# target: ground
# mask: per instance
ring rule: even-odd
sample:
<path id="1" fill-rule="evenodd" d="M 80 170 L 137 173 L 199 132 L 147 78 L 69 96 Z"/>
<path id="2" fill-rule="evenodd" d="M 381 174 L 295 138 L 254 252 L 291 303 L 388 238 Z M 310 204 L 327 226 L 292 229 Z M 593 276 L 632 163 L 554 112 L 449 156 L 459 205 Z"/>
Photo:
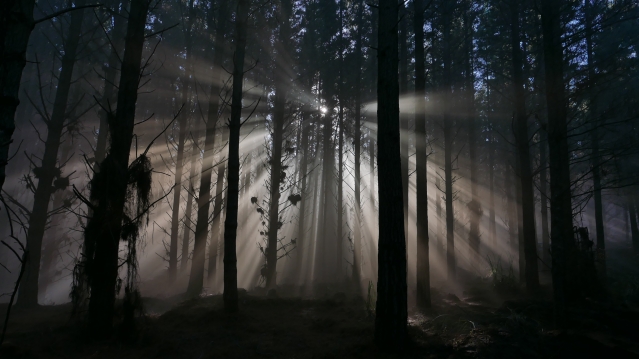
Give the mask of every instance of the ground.
<path id="1" fill-rule="evenodd" d="M 553 330 L 552 302 L 542 296 L 532 300 L 521 293 L 497 294 L 490 281 L 482 280 L 461 296 L 433 290 L 433 307 L 425 311 L 409 310 L 409 341 L 403 354 L 380 353 L 372 343 L 374 319 L 367 307 L 368 296 L 324 289 L 322 299 L 305 299 L 287 296 L 285 287 L 269 295 L 262 292 L 241 293 L 239 314 L 224 313 L 221 295 L 213 295 L 190 300 L 145 298 L 145 315 L 139 319 L 135 341 L 124 340 L 117 333 L 112 340 L 100 341 L 90 340 L 82 329 L 82 324 L 70 317 L 71 305 L 46 306 L 27 312 L 16 310 L 10 322 L 6 341 L 0 352 L 0 358 L 393 358 L 574 358 L 639 358 L 639 309 L 615 300 L 602 303 L 586 301 L 571 307 L 571 321 L 566 331 Z"/>

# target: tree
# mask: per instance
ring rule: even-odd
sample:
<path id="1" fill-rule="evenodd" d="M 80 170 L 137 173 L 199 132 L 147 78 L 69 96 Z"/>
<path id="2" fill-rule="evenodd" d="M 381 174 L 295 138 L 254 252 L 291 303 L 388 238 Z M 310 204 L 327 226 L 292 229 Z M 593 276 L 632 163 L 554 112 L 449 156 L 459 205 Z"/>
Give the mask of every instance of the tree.
<path id="1" fill-rule="evenodd" d="M 521 191 L 522 229 L 525 257 L 525 277 L 527 289 L 531 292 L 536 292 L 539 288 L 539 281 L 537 255 L 535 216 L 534 211 L 535 207 L 533 187 L 533 177 L 531 166 L 528 132 L 528 122 L 525 103 L 525 96 L 523 72 L 523 56 L 520 46 L 520 30 L 519 21 L 520 17 L 519 0 L 512 0 L 510 5 L 511 15 L 511 48 L 512 54 L 514 103 L 516 119 L 517 147 L 519 159 L 519 178 L 521 185 Z M 524 269 L 520 267 L 520 271 Z"/>
<path id="2" fill-rule="evenodd" d="M 378 281 L 375 326 L 375 341 L 380 347 L 391 348 L 403 348 L 407 335 L 407 316 L 406 247 L 404 226 L 402 195 L 402 182 L 399 121 L 398 44 L 397 22 L 399 6 L 397 0 L 379 0 L 378 57 L 378 139 L 377 163 L 379 171 L 378 191 L 379 209 Z"/>
<path id="3" fill-rule="evenodd" d="M 143 47 L 145 40 L 145 24 L 151 0 L 132 1 L 130 9 L 118 92 L 117 110 L 109 122 L 110 136 L 110 151 L 100 165 L 100 172 L 96 172 L 91 182 L 90 206 L 93 210 L 93 215 L 89 218 L 85 231 L 86 265 L 91 291 L 88 316 L 91 333 L 98 337 L 104 337 L 110 334 L 113 322 L 116 283 L 118 272 L 118 251 L 125 214 L 125 209 L 129 179 L 129 157 L 132 140 Z"/>
<path id="4" fill-rule="evenodd" d="M 249 11 L 249 0 L 238 0 L 235 18 L 236 32 L 233 75 L 233 84 L 231 110 L 231 117 L 228 124 L 229 130 L 229 138 L 227 202 L 224 229 L 224 290 L 223 297 L 225 310 L 229 312 L 238 312 L 237 272 L 237 264 L 236 245 L 238 213 L 239 187 L 239 173 L 240 169 L 239 156 L 239 149 L 242 108 L 242 91 L 246 41 Z"/>
<path id="5" fill-rule="evenodd" d="M 415 56 L 415 126 L 416 160 L 416 180 L 417 252 L 417 304 L 424 307 L 430 307 L 431 302 L 430 293 L 429 235 L 428 228 L 427 160 L 425 97 L 425 90 L 426 80 L 425 76 L 424 25 L 424 10 L 423 0 L 413 0 L 414 12 Z"/>
<path id="6" fill-rule="evenodd" d="M 217 23 L 213 24 L 213 18 L 211 14 L 208 20 L 208 27 L 212 32 L 215 28 L 215 38 L 211 78 L 211 87 L 209 97 L 209 103 L 204 142 L 204 149 L 199 191 L 197 202 L 197 217 L 194 238 L 193 256 L 187 292 L 191 296 L 196 296 L 200 294 L 203 288 L 205 255 L 207 237 L 210 222 L 209 215 L 211 200 L 211 188 L 214 159 L 216 129 L 219 119 L 220 105 L 219 101 L 222 78 L 222 66 L 225 55 L 225 45 L 224 38 L 226 30 L 226 22 L 229 5 L 227 1 L 220 1 L 218 10 Z M 216 191 L 216 200 L 221 193 Z M 216 238 L 216 233 L 212 233 L 212 238 Z M 218 181 L 222 173 L 218 172 Z"/>
<path id="7" fill-rule="evenodd" d="M 558 325 L 565 325 L 566 307 L 566 288 L 568 256 L 572 239 L 572 213 L 570 167 L 567 137 L 567 122 L 563 64 L 563 52 L 561 39 L 560 10 L 564 1 L 542 0 L 541 5 L 545 77 L 545 88 L 548 116 L 548 137 L 549 155 L 551 227 L 552 241 L 551 246 L 552 258 L 553 293 L 555 305 L 555 314 Z"/>
<path id="8" fill-rule="evenodd" d="M 33 172 L 38 184 L 35 190 L 33 206 L 29 218 L 27 242 L 29 257 L 17 304 L 26 308 L 31 308 L 38 305 L 38 286 L 40 274 L 40 265 L 42 253 L 42 243 L 49 216 L 49 204 L 54 191 L 65 189 L 69 184 L 69 178 L 62 176 L 62 168 L 58 164 L 58 154 L 64 129 L 68 118 L 67 109 L 72 82 L 72 77 L 77 55 L 80 38 L 82 34 L 83 10 L 79 10 L 71 13 L 71 19 L 64 45 L 64 50 L 54 103 L 50 116 L 43 107 L 42 112 L 46 117 L 47 135 L 44 152 L 40 166 L 34 168 Z M 79 0 L 76 5 L 80 6 L 84 5 L 84 0 Z"/>

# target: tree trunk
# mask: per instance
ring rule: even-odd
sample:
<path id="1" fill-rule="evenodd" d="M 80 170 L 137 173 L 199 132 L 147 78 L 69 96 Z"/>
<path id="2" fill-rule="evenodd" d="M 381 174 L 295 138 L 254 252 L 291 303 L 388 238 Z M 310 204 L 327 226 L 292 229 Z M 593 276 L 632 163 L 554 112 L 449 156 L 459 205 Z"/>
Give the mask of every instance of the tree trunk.
<path id="1" fill-rule="evenodd" d="M 188 119 L 190 115 L 190 87 L 192 71 L 193 56 L 192 51 L 192 39 L 191 28 L 195 16 L 193 0 L 189 0 L 189 9 L 188 20 L 185 21 L 185 30 L 184 28 L 186 54 L 185 65 L 185 72 L 184 77 L 181 82 L 182 87 L 181 92 L 181 99 L 182 109 L 180 115 L 179 127 L 180 127 L 177 152 L 175 176 L 175 185 L 173 189 L 173 203 L 171 221 L 171 233 L 169 253 L 169 265 L 168 272 L 170 281 L 174 281 L 177 273 L 178 249 L 178 241 L 180 217 L 180 211 L 182 183 L 184 160 L 184 151 L 187 132 Z"/>
<path id="2" fill-rule="evenodd" d="M 34 169 L 34 175 L 38 182 L 35 192 L 33 206 L 29 218 L 26 244 L 29 252 L 29 258 L 20 288 L 17 304 L 28 309 L 38 305 L 38 288 L 42 246 L 42 242 L 48 219 L 49 203 L 52 195 L 58 188 L 55 181 L 62 180 L 61 168 L 57 166 L 57 161 L 61 138 L 67 118 L 67 107 L 78 46 L 81 34 L 84 10 L 77 10 L 72 13 L 67 37 L 64 44 L 64 49 L 53 108 L 50 117 L 46 123 L 47 127 L 47 136 L 41 166 Z M 84 5 L 84 0 L 79 0 L 75 5 L 80 6 Z"/>
<path id="3" fill-rule="evenodd" d="M 208 281 L 211 286 L 216 285 L 216 274 L 219 240 L 221 229 L 221 216 L 223 204 L 224 187 L 227 165 L 228 161 L 223 161 L 218 168 L 216 186 L 216 192 L 214 204 L 211 237 L 209 248 L 208 275 Z M 224 125 L 221 129 L 222 135 L 222 145 L 225 146 L 229 139 L 229 131 Z M 224 118 L 225 109 L 223 111 L 222 118 Z"/>
<path id="4" fill-rule="evenodd" d="M 402 182 L 399 119 L 399 88 L 397 76 L 398 70 L 398 35 L 397 31 L 398 5 L 397 0 L 379 0 L 378 87 L 378 154 L 377 161 L 379 172 L 379 241 L 378 262 L 379 266 L 375 326 L 375 341 L 379 347 L 394 348 L 403 348 L 407 337 L 407 285 L 406 246 L 404 230 L 403 203 L 399 199 L 402 195 Z"/>
<path id="5" fill-rule="evenodd" d="M 639 254 L 639 227 L 637 221 L 637 209 L 635 197 L 636 195 L 632 194 L 628 203 L 628 212 L 630 220 L 631 237 L 633 249 L 636 254 Z"/>
<path id="6" fill-rule="evenodd" d="M 525 282 L 528 291 L 532 293 L 539 291 L 539 280 L 537 254 L 534 193 L 528 134 L 528 125 L 525 102 L 523 67 L 523 57 L 520 42 L 519 0 L 511 0 L 511 43 L 514 93 L 517 141 L 516 140 L 519 159 L 521 190 L 521 196 L 522 200 L 520 206 L 522 213 L 522 226 L 523 246 L 525 257 Z"/>
<path id="7" fill-rule="evenodd" d="M 184 219 L 183 239 L 182 243 L 181 252 L 180 271 L 183 272 L 187 269 L 190 241 L 190 237 L 192 229 L 192 212 L 193 202 L 194 186 L 196 174 L 196 167 L 200 152 L 197 146 L 196 140 L 200 136 L 193 136 L 193 146 L 191 156 L 191 161 L 189 177 L 189 187 L 188 196 Z"/>
<path id="8" fill-rule="evenodd" d="M 548 202 L 547 179 L 547 135 L 546 131 L 542 129 L 540 132 L 542 138 L 539 144 L 540 152 L 540 195 L 542 242 L 542 259 L 548 264 L 551 252 L 550 245 L 550 236 L 548 222 Z"/>
<path id="9" fill-rule="evenodd" d="M 120 59 L 118 54 L 122 51 L 122 44 L 126 29 L 126 18 L 121 14 L 127 10 L 129 5 L 129 0 L 124 0 L 119 4 L 120 11 L 112 17 L 114 24 L 113 30 L 110 37 L 111 41 L 111 46 L 108 63 L 105 69 L 104 76 L 104 87 L 101 102 L 101 106 L 107 109 L 111 108 L 115 109 L 117 104 L 116 89 L 116 77 L 120 63 Z M 108 139 L 108 111 L 102 109 L 99 111 L 100 117 L 100 123 L 95 153 L 95 163 L 98 164 L 102 162 L 106 155 Z M 99 172 L 99 166 L 95 166 L 95 170 Z"/>
<path id="10" fill-rule="evenodd" d="M 363 16 L 364 2 L 360 0 L 357 4 L 357 13 L 356 17 L 358 24 L 355 42 L 356 72 L 355 84 L 354 135 L 354 182 L 354 194 L 355 198 L 354 209 L 354 225 L 352 279 L 356 290 L 359 292 L 361 284 L 361 266 L 362 252 L 361 245 L 362 241 L 361 226 L 362 213 L 361 208 L 361 119 L 361 109 L 362 105 L 361 92 L 362 64 L 362 48 Z"/>
<path id="11" fill-rule="evenodd" d="M 234 62 L 231 116 L 229 123 L 229 146 L 228 163 L 229 169 L 228 173 L 227 200 L 224 230 L 224 290 L 223 297 L 225 310 L 229 312 L 237 312 L 238 308 L 237 273 L 237 261 L 236 248 L 237 226 L 239 191 L 239 149 L 242 106 L 242 93 L 247 27 L 249 0 L 239 0 L 236 13 L 236 44 L 233 62 Z"/>
<path id="12" fill-rule="evenodd" d="M 409 117 L 400 110 L 400 142 L 402 177 L 402 194 L 404 209 L 404 232 L 408 238 L 409 198 Z M 408 32 L 407 25 L 408 19 L 404 18 L 407 12 L 403 1 L 400 6 L 399 39 L 399 47 L 400 51 L 399 58 L 399 77 L 400 95 L 405 95 L 408 91 L 408 48 L 407 44 Z"/>
<path id="13" fill-rule="evenodd" d="M 424 23 L 424 9 L 423 0 L 413 0 L 414 12 L 415 56 L 415 132 L 416 156 L 416 232 L 417 254 L 416 293 L 418 307 L 427 308 L 431 307 L 430 284 L 429 241 L 428 225 L 427 157 L 425 86 L 426 85 L 425 68 L 424 33 L 423 29 Z"/>
<path id="14" fill-rule="evenodd" d="M 91 200 L 95 209 L 93 215 L 88 221 L 85 233 L 86 244 L 90 247 L 87 251 L 87 268 L 91 290 L 89 306 L 89 328 L 94 336 L 105 337 L 110 333 L 113 321 L 116 283 L 118 272 L 118 250 L 129 177 L 128 172 L 130 147 L 132 142 L 138 87 L 140 74 L 142 53 L 145 37 L 145 23 L 150 4 L 148 0 L 132 1 L 129 14 L 123 59 L 119 84 L 117 112 L 110 124 L 110 151 L 100 166 L 102 171 L 95 174 L 91 184 Z"/>
<path id="15" fill-rule="evenodd" d="M 596 244 L 597 254 L 596 256 L 599 278 L 605 286 L 607 269 L 606 266 L 605 241 L 601 182 L 600 157 L 599 145 L 600 140 L 597 131 L 599 124 L 595 91 L 595 78 L 596 74 L 595 70 L 593 54 L 593 17 L 591 0 L 584 0 L 585 6 L 587 55 L 589 90 L 589 115 L 592 128 L 590 132 L 592 147 L 591 161 L 593 180 L 593 193 L 595 209 Z"/>
<path id="16" fill-rule="evenodd" d="M 566 314 L 566 300 L 567 260 L 573 234 L 569 150 L 567 140 L 567 122 L 563 67 L 563 52 L 561 38 L 560 11 L 563 1 L 551 0 L 542 0 L 541 6 L 545 76 L 546 97 L 548 114 L 548 124 L 551 206 L 552 260 L 552 269 L 555 310 L 557 324 L 561 326 L 565 324 Z"/>
<path id="17" fill-rule="evenodd" d="M 15 129 L 14 117 L 19 101 L 19 90 L 23 70 L 26 64 L 26 51 L 30 35 L 34 27 L 33 13 L 35 0 L 10 0 L 2 4 L 2 24 L 0 28 L 2 32 L 0 39 L 1 44 L 0 59 L 0 190 L 2 189 L 6 176 L 5 168 L 9 157 L 9 148 L 12 141 L 12 135 Z"/>
<path id="18" fill-rule="evenodd" d="M 474 99 L 475 94 L 474 89 L 474 76 L 472 60 L 473 42 L 473 35 L 472 20 L 468 13 L 471 9 L 467 8 L 464 17 L 465 45 L 464 51 L 465 55 L 464 63 L 465 67 L 465 97 L 467 109 L 468 135 L 470 178 L 471 200 L 467 205 L 470 219 L 469 244 L 471 251 L 470 257 L 471 268 L 478 270 L 481 262 L 480 243 L 480 232 L 479 225 L 483 211 L 480 200 L 478 190 L 478 185 L 479 181 L 477 167 L 477 124 Z"/>
<path id="19" fill-rule="evenodd" d="M 228 16 L 228 1 L 221 1 L 218 8 L 217 24 L 213 25 L 213 15 L 209 15 L 208 22 L 211 32 L 215 27 L 215 40 L 213 58 L 213 66 L 207 119 L 204 143 L 204 150 L 200 180 L 200 184 L 197 203 L 197 219 L 194 237 L 194 245 L 191 269 L 187 291 L 188 296 L 198 296 L 203 289 L 205 254 L 209 225 L 209 215 L 211 200 L 211 188 L 214 159 L 216 129 L 219 118 L 219 96 L 222 79 L 222 66 L 225 54 L 224 37 L 226 29 L 226 20 Z M 213 246 L 213 239 L 217 236 L 213 232 L 211 246 Z"/>
<path id="20" fill-rule="evenodd" d="M 456 276 L 456 266 L 454 240 L 454 217 L 453 200 L 452 155 L 453 146 L 452 119 L 450 114 L 451 90 L 451 40 L 450 19 L 452 10 L 448 4 L 443 10 L 443 45 L 444 49 L 443 58 L 443 88 L 442 101 L 444 128 L 444 146 L 445 196 L 446 228 L 446 244 L 447 274 L 449 280 L 454 280 Z"/>

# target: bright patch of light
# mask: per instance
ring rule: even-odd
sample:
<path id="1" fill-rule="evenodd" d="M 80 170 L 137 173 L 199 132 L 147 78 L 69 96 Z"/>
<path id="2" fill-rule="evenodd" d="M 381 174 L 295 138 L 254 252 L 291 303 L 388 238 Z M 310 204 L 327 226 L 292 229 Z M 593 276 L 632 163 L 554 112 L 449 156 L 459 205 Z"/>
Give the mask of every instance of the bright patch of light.
<path id="1" fill-rule="evenodd" d="M 320 110 L 323 114 L 326 114 L 328 111 L 329 110 L 325 107 L 321 107 Z"/>

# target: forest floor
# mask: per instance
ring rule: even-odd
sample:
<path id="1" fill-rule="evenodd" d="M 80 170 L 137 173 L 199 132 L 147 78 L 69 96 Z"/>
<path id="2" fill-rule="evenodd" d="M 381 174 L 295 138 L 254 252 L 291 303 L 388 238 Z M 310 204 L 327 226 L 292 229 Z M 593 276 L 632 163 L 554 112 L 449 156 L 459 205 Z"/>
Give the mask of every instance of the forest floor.
<path id="1" fill-rule="evenodd" d="M 409 310 L 409 342 L 403 354 L 396 355 L 380 352 L 372 343 L 375 322 L 366 302 L 375 298 L 342 291 L 338 288 L 322 287 L 320 298 L 306 299 L 286 295 L 294 289 L 282 287 L 276 293 L 250 292 L 240 291 L 240 313 L 230 315 L 224 311 L 221 295 L 212 295 L 190 300 L 145 298 L 145 314 L 138 323 L 136 341 L 127 343 L 116 334 L 112 340 L 90 341 L 79 323 L 70 319 L 71 305 L 45 306 L 27 312 L 16 310 L 11 318 L 5 343 L 0 349 L 0 358 L 316 358 L 571 358 L 639 358 L 639 276 L 629 281 L 616 280 L 609 284 L 612 293 L 606 302 L 586 301 L 570 307 L 570 320 L 566 330 L 554 330 L 552 302 L 547 294 L 533 299 L 516 290 L 498 293 L 490 279 L 474 279 L 466 283 L 467 290 L 457 295 L 440 290 L 433 290 L 432 309 L 418 312 L 414 307 Z M 4 313 L 6 304 L 0 310 Z"/>

